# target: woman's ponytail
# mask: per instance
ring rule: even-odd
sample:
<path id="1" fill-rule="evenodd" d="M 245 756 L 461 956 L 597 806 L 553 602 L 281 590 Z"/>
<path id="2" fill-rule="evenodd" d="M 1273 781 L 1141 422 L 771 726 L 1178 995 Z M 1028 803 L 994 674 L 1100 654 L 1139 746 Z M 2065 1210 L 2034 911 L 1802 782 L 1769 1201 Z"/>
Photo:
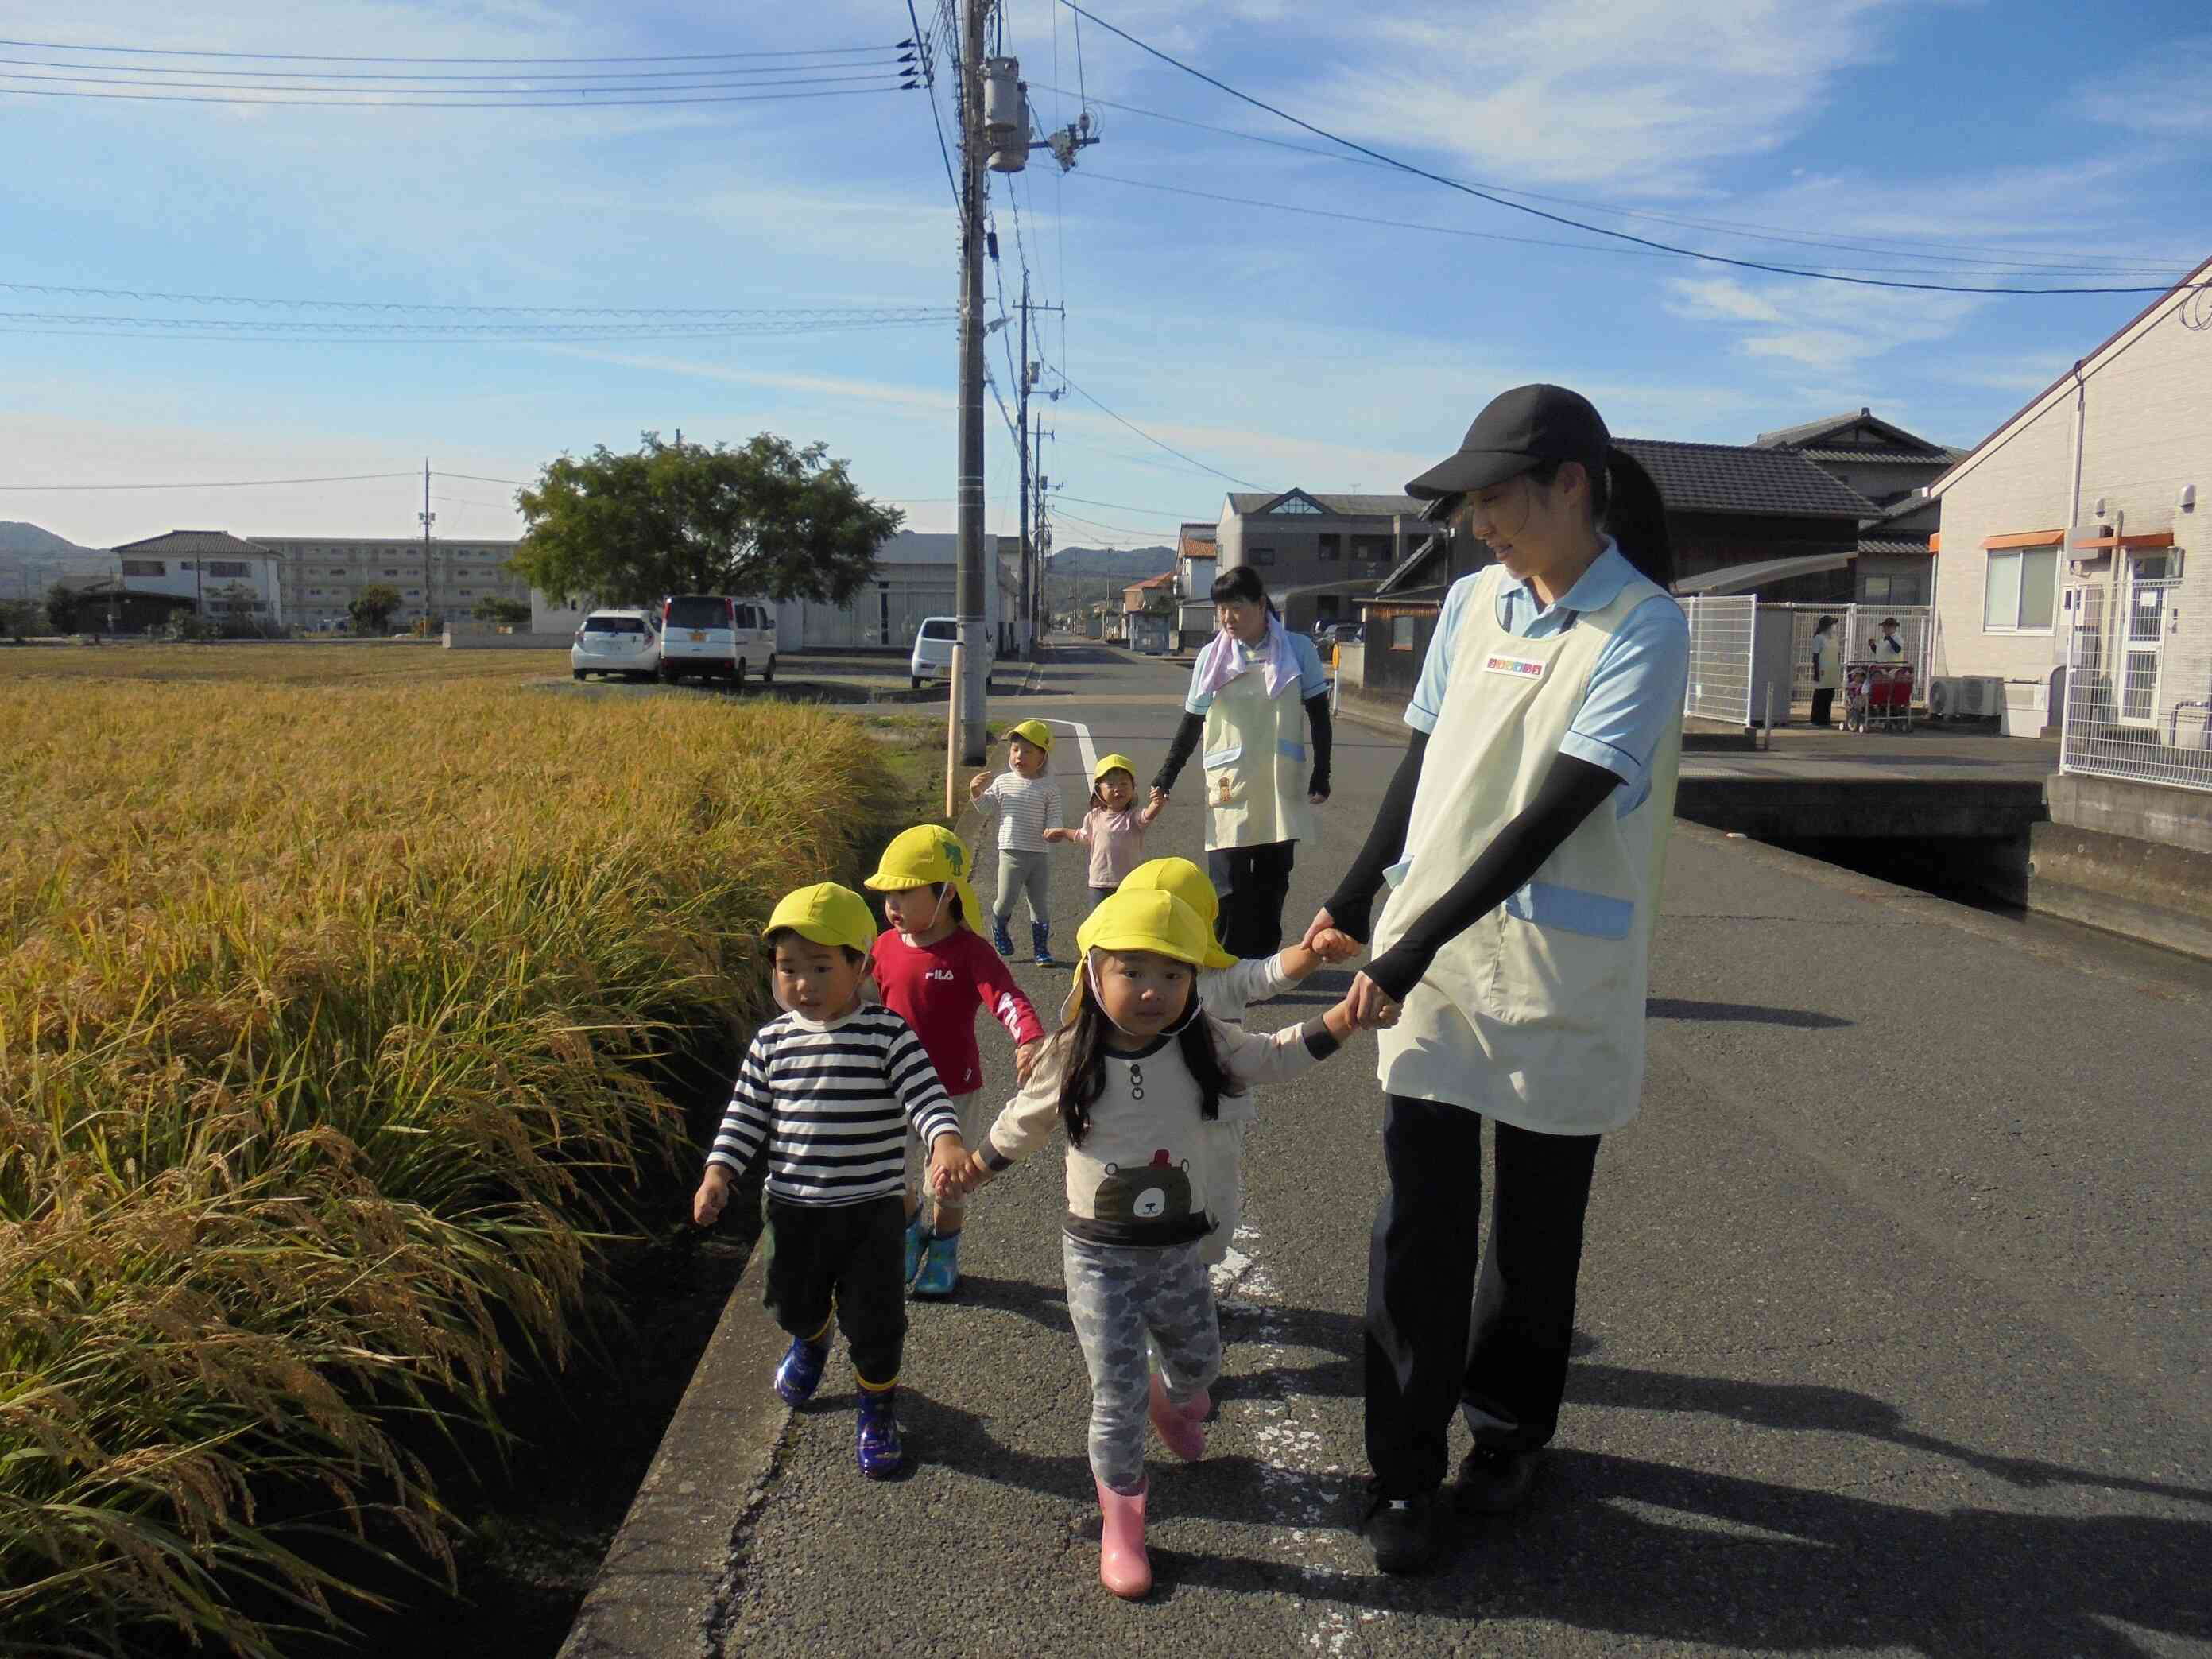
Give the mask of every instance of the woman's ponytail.
<path id="1" fill-rule="evenodd" d="M 1663 503 L 1656 485 L 1646 470 L 1630 454 L 1615 445 L 1607 451 L 1604 499 L 1596 514 L 1601 527 L 1612 537 L 1632 567 L 1658 586 L 1671 592 L 1675 578 L 1675 565 Z"/>

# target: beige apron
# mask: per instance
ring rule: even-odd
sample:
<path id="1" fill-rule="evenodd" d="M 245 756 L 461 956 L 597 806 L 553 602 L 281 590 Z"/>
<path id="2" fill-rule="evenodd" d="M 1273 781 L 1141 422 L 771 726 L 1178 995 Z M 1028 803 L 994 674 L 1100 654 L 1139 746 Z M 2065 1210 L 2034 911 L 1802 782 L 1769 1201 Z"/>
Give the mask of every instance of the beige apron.
<path id="1" fill-rule="evenodd" d="M 1649 796 L 1624 818 L 1609 799 L 1591 813 L 1522 890 L 1445 945 L 1406 1000 L 1399 1025 L 1380 1033 L 1379 1078 L 1390 1093 L 1463 1105 L 1533 1131 L 1587 1135 L 1617 1128 L 1637 1115 L 1643 1075 L 1649 948 L 1676 791 L 1681 740 L 1678 708 L 1651 763 Z M 1495 565 L 1482 574 L 1461 624 L 1443 705 L 1429 744 L 1408 827 L 1406 859 L 1388 873 L 1395 886 L 1376 929 L 1375 953 L 1385 951 L 1461 877 L 1495 836 L 1532 802 L 1582 704 L 1600 653 L 1636 607 L 1662 590 L 1637 576 L 1606 606 L 1580 614 L 1573 627 L 1542 639 L 1516 638 L 1498 623 L 1497 602 L 1507 575 Z"/>
<path id="2" fill-rule="evenodd" d="M 1311 832 L 1304 707 L 1295 672 L 1277 696 L 1267 696 L 1265 665 L 1255 663 L 1218 690 L 1206 715 L 1201 751 L 1206 794 L 1206 850 L 1261 846 L 1308 838 Z"/>

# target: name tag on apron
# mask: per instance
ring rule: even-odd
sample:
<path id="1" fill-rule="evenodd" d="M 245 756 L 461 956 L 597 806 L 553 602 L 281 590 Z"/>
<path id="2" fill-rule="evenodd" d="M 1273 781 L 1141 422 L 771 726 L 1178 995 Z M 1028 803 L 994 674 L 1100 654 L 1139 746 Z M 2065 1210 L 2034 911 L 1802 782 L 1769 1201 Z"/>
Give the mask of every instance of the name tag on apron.
<path id="1" fill-rule="evenodd" d="M 1546 672 L 1547 665 L 1546 659 L 1521 658 L 1493 653 L 1485 662 L 1485 672 L 1528 680 L 1541 679 Z"/>

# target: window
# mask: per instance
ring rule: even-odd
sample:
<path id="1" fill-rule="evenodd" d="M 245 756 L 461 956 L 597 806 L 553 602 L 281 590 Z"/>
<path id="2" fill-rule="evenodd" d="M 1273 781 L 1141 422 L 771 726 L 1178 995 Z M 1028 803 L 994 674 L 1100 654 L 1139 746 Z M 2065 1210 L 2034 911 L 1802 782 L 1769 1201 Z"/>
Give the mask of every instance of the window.
<path id="1" fill-rule="evenodd" d="M 1415 647 L 1416 619 L 1409 615 L 1393 618 L 1391 623 L 1390 650 L 1412 652 Z"/>
<path id="2" fill-rule="evenodd" d="M 671 599 L 668 603 L 666 623 L 671 629 L 726 629 L 732 625 L 729 602 L 721 598 L 710 596 L 683 596 Z"/>
<path id="3" fill-rule="evenodd" d="M 1354 537 L 1352 545 L 1352 556 L 1355 561 L 1388 561 L 1392 545 L 1391 538 L 1385 537 Z"/>
<path id="4" fill-rule="evenodd" d="M 1319 558 L 1324 562 L 1333 562 L 1340 560 L 1341 554 L 1341 535 L 1334 533 L 1319 535 Z"/>
<path id="5" fill-rule="evenodd" d="M 252 574 L 251 564 L 239 561 L 210 561 L 204 563 L 204 574 L 222 577 L 246 577 Z"/>
<path id="6" fill-rule="evenodd" d="M 1988 552 L 1985 578 L 1984 632 L 2047 631 L 2052 627 L 2058 549 L 2055 545 Z"/>
<path id="7" fill-rule="evenodd" d="M 401 574 L 398 568 L 388 568 L 382 570 L 382 574 L 387 577 L 397 577 Z"/>
<path id="8" fill-rule="evenodd" d="M 1282 501 L 1264 510 L 1272 514 L 1291 514 L 1319 515 L 1322 510 L 1320 507 L 1301 497 L 1293 496 Z"/>
<path id="9" fill-rule="evenodd" d="M 414 588 L 405 589 L 405 597 L 421 597 L 421 590 Z"/>
<path id="10" fill-rule="evenodd" d="M 124 576 L 159 577 L 166 575 L 166 562 L 158 560 L 123 560 L 120 571 Z"/>
<path id="11" fill-rule="evenodd" d="M 1274 550 L 1272 547 L 1255 546 L 1248 550 L 1250 562 L 1255 565 L 1273 565 L 1275 561 Z"/>

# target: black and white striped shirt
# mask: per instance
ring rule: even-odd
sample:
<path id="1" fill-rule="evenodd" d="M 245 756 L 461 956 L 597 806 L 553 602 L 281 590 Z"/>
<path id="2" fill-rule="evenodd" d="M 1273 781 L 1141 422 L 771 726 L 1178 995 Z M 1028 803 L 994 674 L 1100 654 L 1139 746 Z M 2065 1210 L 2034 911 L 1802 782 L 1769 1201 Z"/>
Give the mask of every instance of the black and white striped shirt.
<path id="1" fill-rule="evenodd" d="M 902 1192 L 908 1121 L 927 1146 L 944 1132 L 959 1132 L 959 1119 L 921 1043 L 902 1017 L 878 1004 L 865 1004 L 852 1014 L 826 1025 L 787 1012 L 760 1027 L 746 1054 L 708 1159 L 741 1176 L 766 1146 L 769 1194 L 795 1204 L 837 1206 Z"/>

